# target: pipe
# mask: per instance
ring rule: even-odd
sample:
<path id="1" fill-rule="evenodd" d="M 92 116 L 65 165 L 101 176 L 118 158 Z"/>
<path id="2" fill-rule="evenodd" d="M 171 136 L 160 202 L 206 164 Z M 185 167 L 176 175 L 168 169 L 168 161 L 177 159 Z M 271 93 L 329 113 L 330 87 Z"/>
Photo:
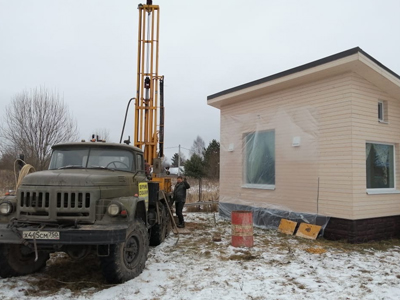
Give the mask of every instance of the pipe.
<path id="1" fill-rule="evenodd" d="M 130 103 L 132 103 L 130 102 L 136 98 L 131 98 L 128 102 L 125 115 L 124 121 L 123 125 L 120 139 L 119 143 L 123 142 L 122 141 L 123 136 L 126 123 L 127 115 Z"/>
<path id="2" fill-rule="evenodd" d="M 164 78 L 163 76 L 160 80 L 160 118 L 159 137 L 159 157 L 163 157 L 164 155 L 164 109 Z"/>

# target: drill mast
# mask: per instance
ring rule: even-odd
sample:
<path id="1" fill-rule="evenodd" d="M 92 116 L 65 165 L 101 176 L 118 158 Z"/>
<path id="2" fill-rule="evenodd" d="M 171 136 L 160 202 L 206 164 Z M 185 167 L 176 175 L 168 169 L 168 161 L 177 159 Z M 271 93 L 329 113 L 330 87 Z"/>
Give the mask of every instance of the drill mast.
<path id="1" fill-rule="evenodd" d="M 151 166 L 155 158 L 163 156 L 164 115 L 163 93 L 163 77 L 158 75 L 159 39 L 159 14 L 160 10 L 158 5 L 152 5 L 152 1 L 148 0 L 146 4 L 139 4 L 138 8 L 139 12 L 138 41 L 137 76 L 135 111 L 134 145 L 144 151 L 144 157 Z M 159 151 L 157 154 L 157 143 L 159 143 Z M 158 125 L 158 118 L 160 118 L 160 125 Z M 161 102 L 159 107 L 159 101 Z"/>

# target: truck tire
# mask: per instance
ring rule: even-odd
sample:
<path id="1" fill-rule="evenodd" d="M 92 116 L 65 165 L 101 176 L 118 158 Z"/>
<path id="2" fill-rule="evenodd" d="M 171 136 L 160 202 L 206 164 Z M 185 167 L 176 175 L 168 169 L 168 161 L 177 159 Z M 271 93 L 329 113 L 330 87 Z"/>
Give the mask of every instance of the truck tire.
<path id="1" fill-rule="evenodd" d="M 124 243 L 114 245 L 110 245 L 110 252 L 108 256 L 102 257 L 100 259 L 101 266 L 103 274 L 107 282 L 114 284 L 124 282 L 134 278 L 141 274 L 145 266 L 149 249 L 149 242 L 147 230 L 142 220 L 135 220 L 133 224 L 128 228 L 126 239 Z"/>
<path id="2" fill-rule="evenodd" d="M 152 246 L 156 246 L 162 243 L 168 235 L 169 233 L 170 225 L 169 227 L 170 219 L 168 213 L 167 208 L 164 203 L 160 203 L 160 208 L 159 206 L 160 214 L 160 223 L 155 224 L 151 229 L 150 241 L 150 245 Z"/>
<path id="3" fill-rule="evenodd" d="M 46 262 L 49 258 L 49 253 L 45 252 L 38 252 L 38 259 L 35 263 L 35 252 L 28 247 L 21 244 L 5 244 L 0 246 L 0 277 L 6 278 L 7 277 L 19 276 L 31 274 L 37 272 L 46 266 Z"/>

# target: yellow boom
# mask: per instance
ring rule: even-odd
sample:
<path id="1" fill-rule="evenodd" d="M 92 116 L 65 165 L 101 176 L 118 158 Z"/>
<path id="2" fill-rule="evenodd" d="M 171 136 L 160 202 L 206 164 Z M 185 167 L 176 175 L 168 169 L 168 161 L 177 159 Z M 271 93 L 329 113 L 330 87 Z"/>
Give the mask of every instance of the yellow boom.
<path id="1" fill-rule="evenodd" d="M 159 23 L 160 11 L 158 5 L 152 5 L 152 1 L 147 0 L 147 4 L 139 4 L 138 8 L 139 12 L 138 43 L 137 72 L 137 77 L 135 111 L 134 146 L 141 148 L 144 152 L 144 157 L 151 166 L 155 158 L 162 156 L 163 146 L 163 116 L 164 118 L 163 102 L 159 108 L 159 101 L 160 93 L 158 88 L 163 86 L 163 77 L 158 75 L 159 37 Z M 160 153 L 157 153 L 157 143 L 160 143 Z M 160 128 L 158 124 L 158 117 L 161 117 Z"/>

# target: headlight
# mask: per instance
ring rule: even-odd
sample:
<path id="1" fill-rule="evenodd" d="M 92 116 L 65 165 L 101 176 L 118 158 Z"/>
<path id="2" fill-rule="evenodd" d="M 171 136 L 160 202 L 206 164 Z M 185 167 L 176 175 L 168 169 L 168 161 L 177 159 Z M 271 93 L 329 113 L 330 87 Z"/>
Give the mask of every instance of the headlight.
<path id="1" fill-rule="evenodd" d="M 13 211 L 13 207 L 12 203 L 8 202 L 2 202 L 0 205 L 0 214 L 4 215 L 8 215 L 12 213 Z"/>
<path id="2" fill-rule="evenodd" d="M 107 211 L 109 215 L 115 217 L 113 216 L 117 216 L 120 212 L 120 206 L 117 204 L 113 203 L 109 205 Z"/>

